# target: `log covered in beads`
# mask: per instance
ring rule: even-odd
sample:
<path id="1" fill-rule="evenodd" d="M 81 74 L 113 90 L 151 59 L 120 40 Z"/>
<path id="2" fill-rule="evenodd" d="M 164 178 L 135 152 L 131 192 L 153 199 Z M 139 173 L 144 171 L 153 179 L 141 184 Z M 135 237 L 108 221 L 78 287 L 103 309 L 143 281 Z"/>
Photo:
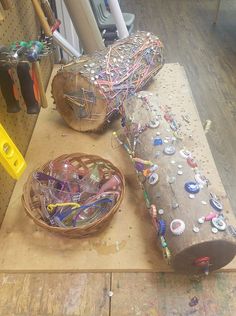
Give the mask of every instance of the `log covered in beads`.
<path id="1" fill-rule="evenodd" d="M 213 271 L 226 265 L 234 258 L 236 251 L 236 240 L 232 233 L 227 217 L 228 209 L 224 209 L 224 205 L 218 197 L 214 195 L 214 187 L 205 176 L 197 159 L 188 149 L 192 147 L 190 131 L 191 118 L 185 116 L 179 123 L 168 106 L 159 106 L 157 96 L 143 91 L 125 102 L 123 120 L 125 124 L 124 130 L 115 135 L 119 142 L 128 152 L 134 164 L 139 180 L 142 184 L 144 191 L 144 195 L 157 235 L 158 243 L 163 252 L 164 256 L 176 271 L 195 273 Z"/>
<path id="2" fill-rule="evenodd" d="M 150 33 L 142 32 L 138 32 L 125 39 L 119 40 L 109 47 L 103 50 L 81 58 L 61 68 L 53 79 L 52 86 L 52 94 L 56 104 L 57 109 L 68 125 L 72 128 L 78 131 L 86 131 L 99 130 L 119 111 L 120 107 L 125 100 L 143 88 L 160 69 L 164 63 L 163 54 L 163 46 L 158 37 Z"/>

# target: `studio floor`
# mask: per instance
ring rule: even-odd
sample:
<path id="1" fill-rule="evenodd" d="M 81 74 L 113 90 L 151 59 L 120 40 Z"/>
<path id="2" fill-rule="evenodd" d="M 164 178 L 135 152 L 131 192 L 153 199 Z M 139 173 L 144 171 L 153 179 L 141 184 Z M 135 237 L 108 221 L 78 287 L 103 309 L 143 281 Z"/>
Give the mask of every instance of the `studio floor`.
<path id="1" fill-rule="evenodd" d="M 209 316 L 228 315 L 234 315 L 236 306 L 235 296 L 236 273 L 214 273 L 204 278 L 191 277 L 172 273 L 66 273 L 0 274 L 0 315 L 7 316 L 52 316 L 106 316 L 157 315 L 161 316 L 176 315 L 205 315 Z M 222 0 L 218 22 L 215 26 L 211 25 L 214 19 L 217 0 L 121 0 L 122 11 L 134 13 L 136 17 L 135 29 L 150 31 L 158 35 L 163 40 L 165 47 L 165 58 L 167 63 L 173 63 L 178 62 L 184 66 L 201 119 L 203 125 L 206 120 L 212 120 L 212 126 L 207 137 L 216 165 L 233 208 L 236 209 L 236 185 L 235 181 L 236 173 L 236 72 L 236 3 L 232 0 Z"/>

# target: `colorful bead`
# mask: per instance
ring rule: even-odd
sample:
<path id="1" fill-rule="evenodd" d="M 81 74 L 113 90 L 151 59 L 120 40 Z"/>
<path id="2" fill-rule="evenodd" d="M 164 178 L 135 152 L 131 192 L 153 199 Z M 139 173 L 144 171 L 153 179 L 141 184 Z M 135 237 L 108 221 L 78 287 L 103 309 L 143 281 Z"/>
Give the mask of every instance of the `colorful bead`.
<path id="1" fill-rule="evenodd" d="M 171 146 L 166 146 L 163 151 L 163 153 L 167 155 L 171 155 L 175 154 L 176 150 L 174 146 L 170 145 Z"/>
<path id="2" fill-rule="evenodd" d="M 155 138 L 153 142 L 154 147 L 155 146 L 158 146 L 163 144 L 163 140 L 160 138 Z"/>
<path id="3" fill-rule="evenodd" d="M 158 235 L 163 236 L 165 235 L 166 231 L 166 222 L 164 220 L 160 219 L 157 221 L 157 223 L 159 228 L 158 233 Z"/>
<path id="4" fill-rule="evenodd" d="M 191 182 L 186 182 L 184 186 L 185 190 L 189 193 L 191 194 L 195 194 L 199 193 L 200 189 L 199 185 L 197 184 L 199 183 L 193 182 L 189 181 Z"/>
<path id="5" fill-rule="evenodd" d="M 221 219 L 216 217 L 212 219 L 212 225 L 216 228 L 221 231 L 224 231 L 226 228 L 226 223 Z"/>
<path id="6" fill-rule="evenodd" d="M 185 224 L 182 220 L 178 219 L 176 219 L 171 222 L 170 227 L 171 232 L 175 235 L 180 235 L 184 232 L 185 228 Z"/>
<path id="7" fill-rule="evenodd" d="M 211 206 L 217 211 L 219 212 L 223 210 L 223 205 L 219 202 L 220 201 L 214 198 L 211 198 L 209 201 Z"/>

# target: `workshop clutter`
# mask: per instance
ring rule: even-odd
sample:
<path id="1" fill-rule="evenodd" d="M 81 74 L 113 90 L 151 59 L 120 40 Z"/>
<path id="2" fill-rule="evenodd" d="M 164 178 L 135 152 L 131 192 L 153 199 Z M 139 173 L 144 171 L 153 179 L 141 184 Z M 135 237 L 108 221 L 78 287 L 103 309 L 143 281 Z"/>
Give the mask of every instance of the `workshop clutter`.
<path id="1" fill-rule="evenodd" d="M 109 161 L 94 155 L 76 153 L 69 155 L 63 155 L 45 164 L 30 175 L 25 185 L 22 200 L 24 206 L 27 214 L 31 217 L 36 224 L 52 232 L 55 232 L 68 237 L 83 237 L 97 232 L 106 226 L 117 210 L 118 210 L 124 195 L 124 178 L 121 172 Z"/>
<path id="2" fill-rule="evenodd" d="M 12 178 L 18 180 L 26 168 L 26 163 L 22 155 L 2 125 L 0 123 L 0 163 Z"/>
<path id="3" fill-rule="evenodd" d="M 4 46 L 0 46 L 0 85 L 7 107 L 7 113 L 16 113 L 20 111 L 19 98 L 20 92 L 24 100 L 28 114 L 37 114 L 40 110 L 40 106 L 47 108 L 47 101 L 43 84 L 39 61 L 41 57 L 46 56 L 52 52 L 52 43 L 50 38 L 45 37 L 42 41 L 19 41 L 14 43 L 8 47 Z"/>

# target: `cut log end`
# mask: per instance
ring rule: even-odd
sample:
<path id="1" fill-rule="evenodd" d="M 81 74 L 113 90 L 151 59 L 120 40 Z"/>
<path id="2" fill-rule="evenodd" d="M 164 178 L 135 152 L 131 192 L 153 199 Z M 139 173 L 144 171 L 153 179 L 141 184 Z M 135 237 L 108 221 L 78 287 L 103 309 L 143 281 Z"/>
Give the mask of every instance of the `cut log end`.
<path id="1" fill-rule="evenodd" d="M 198 273 L 211 272 L 219 269 L 225 266 L 231 262 L 235 256 L 236 252 L 236 244 L 227 240 L 220 239 L 208 241 L 202 243 L 198 243 L 187 248 L 177 254 L 173 257 L 172 264 L 173 267 L 176 271 L 186 273 Z M 204 265 L 204 258 L 209 258 L 209 266 L 206 261 Z"/>

